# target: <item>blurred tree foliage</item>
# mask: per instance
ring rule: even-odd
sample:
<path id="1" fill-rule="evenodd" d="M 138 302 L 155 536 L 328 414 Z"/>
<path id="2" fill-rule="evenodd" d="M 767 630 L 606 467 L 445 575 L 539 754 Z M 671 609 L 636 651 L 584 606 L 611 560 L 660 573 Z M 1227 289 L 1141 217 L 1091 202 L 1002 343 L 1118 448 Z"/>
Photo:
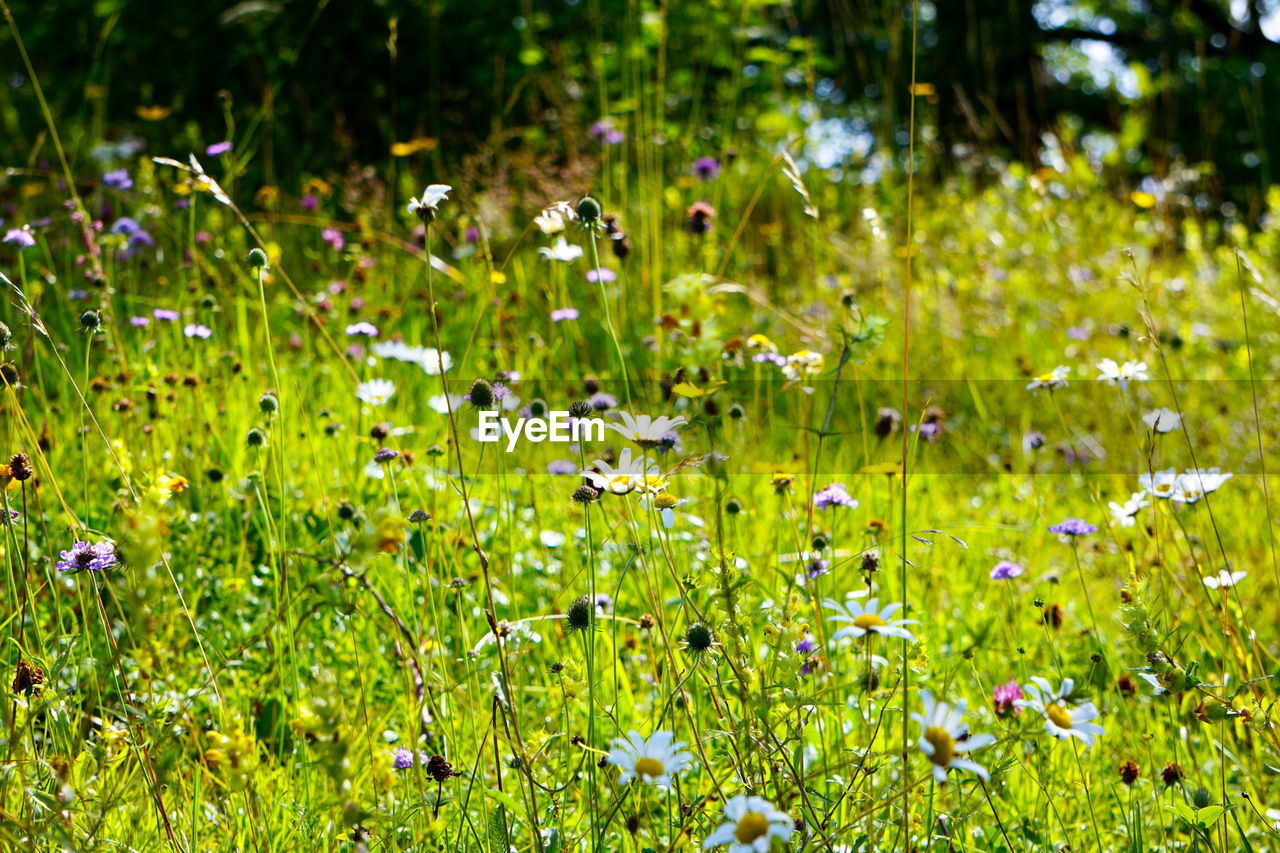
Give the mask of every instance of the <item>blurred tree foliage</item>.
<path id="1" fill-rule="evenodd" d="M 728 130 L 774 138 L 798 133 L 817 116 L 855 117 L 871 128 L 872 148 L 843 155 L 866 161 L 876 150 L 900 159 L 908 105 L 913 29 L 917 43 L 918 116 L 931 163 L 942 165 L 991 153 L 1039 163 L 1049 137 L 1066 146 L 1089 144 L 1114 179 L 1163 178 L 1189 164 L 1203 167 L 1209 199 L 1231 199 L 1257 210 L 1280 140 L 1268 110 L 1280 74 L 1280 45 L 1266 35 L 1269 14 L 1280 33 L 1280 0 L 795 0 L 783 4 L 761 0 L 470 0 L 221 0 L 192 4 L 158 0 L 9 0 L 11 9 L 64 134 L 79 158 L 95 140 L 137 132 L 153 151 L 171 153 L 226 138 L 249 139 L 253 166 L 282 181 L 352 161 L 381 162 L 394 142 L 430 136 L 446 155 L 488 146 L 533 145 L 571 155 L 593 122 L 608 114 L 648 137 L 718 149 Z M 43 144 L 43 121 L 7 28 L 0 32 L 6 79 L 0 94 L 0 158 L 23 163 Z"/>

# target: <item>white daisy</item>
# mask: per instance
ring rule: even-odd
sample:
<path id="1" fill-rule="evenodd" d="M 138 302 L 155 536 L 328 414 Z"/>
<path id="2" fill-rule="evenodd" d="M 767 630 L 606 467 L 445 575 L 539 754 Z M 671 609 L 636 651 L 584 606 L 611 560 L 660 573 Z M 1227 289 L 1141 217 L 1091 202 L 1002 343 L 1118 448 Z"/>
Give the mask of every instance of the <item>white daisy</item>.
<path id="1" fill-rule="evenodd" d="M 1026 390 L 1039 390 L 1046 387 L 1051 390 L 1067 386 L 1070 369 L 1066 366 L 1058 366 L 1048 373 L 1036 377 L 1026 386 Z"/>
<path id="2" fill-rule="evenodd" d="M 643 448 L 656 447 L 667 433 L 685 424 L 687 420 L 683 417 L 671 418 L 664 415 L 653 419 L 648 415 L 641 415 L 634 417 L 629 412 L 619 411 L 623 424 L 610 424 L 609 429 L 614 430 Z"/>
<path id="3" fill-rule="evenodd" d="M 922 725 L 922 733 L 918 745 L 932 764 L 932 774 L 938 783 L 945 783 L 948 769 L 969 770 L 986 782 L 990 779 L 986 769 L 974 761 L 959 756 L 961 754 L 988 746 L 996 741 L 995 735 L 971 735 L 963 719 L 967 704 L 963 699 L 953 708 L 945 703 L 936 702 L 929 691 L 922 689 L 920 695 L 925 712 L 910 714 L 911 718 Z"/>
<path id="4" fill-rule="evenodd" d="M 689 498 L 676 498 L 663 490 L 655 493 L 642 495 L 640 499 L 641 504 L 647 511 L 651 506 L 658 511 L 665 530 L 670 530 L 674 527 L 675 519 L 674 508 L 689 502 Z"/>
<path id="5" fill-rule="evenodd" d="M 684 742 L 673 742 L 673 733 L 669 731 L 657 731 L 646 740 L 636 730 L 630 730 L 627 738 L 615 738 L 607 757 L 608 762 L 620 767 L 619 785 L 624 785 L 634 779 L 664 788 L 671 787 L 672 776 L 689 766 L 693 761 L 692 754 L 683 751 Z"/>
<path id="6" fill-rule="evenodd" d="M 857 593 L 849 593 L 844 604 L 829 598 L 824 600 L 825 606 L 837 612 L 826 620 L 846 624 L 833 633 L 831 639 L 837 641 L 846 637 L 858 638 L 870 633 L 903 638 L 910 642 L 916 641 L 913 635 L 902 626 L 906 625 L 919 624 L 916 620 L 901 619 L 895 620 L 890 619 L 903 605 L 895 602 L 878 609 L 878 598 L 871 598 L 865 605 L 855 600 L 869 592 L 865 590 Z"/>
<path id="7" fill-rule="evenodd" d="M 442 372 L 447 372 L 452 366 L 452 356 L 447 352 L 416 345 L 410 345 L 400 341 L 381 341 L 370 346 L 370 352 L 376 356 L 419 365 L 429 375 L 438 375 Z"/>
<path id="8" fill-rule="evenodd" d="M 1232 572 L 1226 569 L 1222 569 L 1217 576 L 1208 576 L 1203 579 L 1204 585 L 1211 589 L 1217 589 L 1235 586 L 1241 580 L 1247 576 L 1247 572 L 1243 571 L 1238 571 Z"/>
<path id="9" fill-rule="evenodd" d="M 1032 684 L 1024 685 L 1024 695 L 1029 698 L 1014 701 L 1015 707 L 1030 707 L 1045 717 L 1045 732 L 1061 740 L 1075 737 L 1085 744 L 1086 752 L 1104 732 L 1103 727 L 1090 721 L 1098 717 L 1100 713 L 1091 701 L 1069 709 L 1064 703 L 1065 698 L 1070 695 L 1074 687 L 1074 680 L 1065 678 L 1056 693 L 1048 680 L 1042 677 L 1032 677 Z"/>
<path id="10" fill-rule="evenodd" d="M 1206 469 L 1188 469 L 1176 479 L 1174 491 L 1169 497 L 1173 500 L 1186 503 L 1194 503 L 1206 495 L 1217 491 L 1225 482 L 1233 477 L 1232 472 L 1223 473 L 1217 467 Z"/>
<path id="11" fill-rule="evenodd" d="M 1109 358 L 1101 361 L 1097 366 L 1101 374 L 1096 380 L 1113 385 L 1118 385 L 1121 390 L 1126 390 L 1130 381 L 1145 381 L 1149 379 L 1148 367 L 1144 362 L 1132 360 L 1120 364 Z"/>
<path id="12" fill-rule="evenodd" d="M 371 406 L 380 406 L 385 404 L 395 392 L 396 388 L 392 381 L 383 379 L 373 379 L 357 385 L 356 395 L 359 400 Z"/>
<path id="13" fill-rule="evenodd" d="M 598 469 L 579 472 L 596 489 L 618 495 L 627 494 L 636 489 L 657 493 L 665 483 L 655 462 L 647 462 L 641 457 L 632 458 L 631 448 L 624 448 L 620 455 L 616 466 L 612 466 L 600 458 L 593 463 L 593 468 Z"/>
<path id="14" fill-rule="evenodd" d="M 420 198 L 411 199 L 407 207 L 409 213 L 420 218 L 433 219 L 440 203 L 447 199 L 448 194 L 452 189 L 450 185 L 432 184 L 425 189 Z"/>
<path id="15" fill-rule="evenodd" d="M 577 216 L 573 205 L 565 201 L 561 201 L 544 208 L 534 220 L 534 224 L 545 236 L 552 236 L 565 230 L 567 224 L 576 220 Z"/>
<path id="16" fill-rule="evenodd" d="M 584 251 L 580 246 L 568 243 L 562 235 L 552 247 L 540 247 L 537 251 L 547 259 L 565 262 L 572 262 L 582 257 Z"/>
<path id="17" fill-rule="evenodd" d="M 1149 506 L 1149 494 L 1145 491 L 1140 491 L 1132 494 L 1128 500 L 1122 504 L 1113 501 L 1109 503 L 1112 520 L 1112 526 L 1129 527 L 1135 526 L 1137 513 L 1142 509 Z"/>
<path id="18" fill-rule="evenodd" d="M 448 414 L 450 410 L 457 411 L 466 401 L 465 395 L 449 394 L 447 401 L 444 393 L 434 395 L 428 399 L 427 404 L 430 409 L 439 414 Z"/>
<path id="19" fill-rule="evenodd" d="M 787 357 L 781 367 L 784 377 L 791 381 L 796 381 L 802 376 L 814 376 L 821 372 L 824 361 L 823 354 L 807 350 L 801 350 Z"/>
<path id="20" fill-rule="evenodd" d="M 760 797 L 740 795 L 727 801 L 724 808 L 725 822 L 703 841 L 703 849 L 707 850 L 725 844 L 729 845 L 727 853 L 768 853 L 775 837 L 785 843 L 791 836 L 794 826 L 791 818 Z"/>
<path id="21" fill-rule="evenodd" d="M 1144 424 L 1152 431 L 1162 434 L 1168 433 L 1178 428 L 1181 422 L 1181 415 L 1174 411 L 1167 408 L 1159 408 L 1146 413 L 1142 417 Z"/>
<path id="22" fill-rule="evenodd" d="M 1176 490 L 1178 477 L 1176 469 L 1171 468 L 1153 473 L 1144 473 L 1139 476 L 1139 483 L 1142 491 L 1156 498 L 1169 499 Z"/>

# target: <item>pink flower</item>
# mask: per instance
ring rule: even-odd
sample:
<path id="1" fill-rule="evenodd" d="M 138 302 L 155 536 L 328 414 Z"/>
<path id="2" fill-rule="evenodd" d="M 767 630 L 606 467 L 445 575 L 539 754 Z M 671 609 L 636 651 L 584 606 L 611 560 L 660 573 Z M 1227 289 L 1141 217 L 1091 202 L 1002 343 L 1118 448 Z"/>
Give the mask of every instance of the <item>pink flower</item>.
<path id="1" fill-rule="evenodd" d="M 997 716 L 1020 715 L 1022 708 L 1013 704 L 1022 699 L 1023 693 L 1016 679 L 1011 679 L 1008 683 L 994 687 L 994 709 Z"/>
<path id="2" fill-rule="evenodd" d="M 326 228 L 322 230 L 322 239 L 336 251 L 341 251 L 345 246 L 345 239 L 341 231 L 333 228 Z"/>

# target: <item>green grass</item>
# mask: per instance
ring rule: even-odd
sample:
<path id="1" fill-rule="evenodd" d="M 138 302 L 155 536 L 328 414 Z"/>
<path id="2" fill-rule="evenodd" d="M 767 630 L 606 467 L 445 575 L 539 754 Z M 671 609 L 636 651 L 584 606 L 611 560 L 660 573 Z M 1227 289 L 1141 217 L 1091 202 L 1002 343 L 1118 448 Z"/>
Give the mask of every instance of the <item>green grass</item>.
<path id="1" fill-rule="evenodd" d="M 385 206 L 341 210 L 337 200 L 374 189 L 352 180 L 307 212 L 295 186 L 264 206 L 223 206 L 172 166 L 130 161 L 131 190 L 83 184 L 85 206 L 134 216 L 155 240 L 126 258 L 107 221 L 90 261 L 53 181 L 29 176 L 6 229 L 51 215 L 30 249 L 0 245 L 6 284 L 2 455 L 28 454 L 35 476 L 9 482 L 3 499 L 19 518 L 3 531 L 5 671 L 27 660 L 45 680 L 3 702 L 0 840 L 7 849 L 696 850 L 722 821 L 723 799 L 758 794 L 797 821 L 789 849 L 1277 850 L 1265 809 L 1276 801 L 1277 562 L 1265 463 L 1276 440 L 1277 232 L 1196 224 L 1175 192 L 1149 209 L 1094 183 L 1083 160 L 1059 175 L 1003 166 L 1000 181 L 915 187 L 911 240 L 905 241 L 906 188 L 836 184 L 811 169 L 800 193 L 766 149 L 750 145 L 710 183 L 696 181 L 675 152 L 629 140 L 610 154 L 595 186 L 635 248 L 623 262 L 576 224 L 565 235 L 584 255 L 571 263 L 543 260 L 533 218 L 557 198 L 519 197 L 406 162 Z M 393 338 L 450 352 L 449 392 L 518 372 L 509 393 L 562 410 L 599 388 L 632 413 L 684 415 L 679 447 L 657 457 L 675 505 L 673 527 L 633 495 L 572 502 L 580 477 L 546 473 L 553 459 L 583 467 L 629 443 L 480 445 L 472 404 L 432 407 L 443 381 L 412 364 L 368 356 L 369 339 L 344 332 L 360 320 Z M 1076 682 L 1069 705 L 1095 702 L 1105 733 L 1090 751 L 1048 737 L 1039 713 L 994 714 L 993 687 L 1035 676 Z M 957 769 L 940 786 L 918 746 L 922 692 L 968 707 L 967 726 L 997 740 L 974 754 L 991 781 Z M 672 731 L 693 759 L 669 789 L 617 784 L 618 768 L 596 763 L 628 731 Z M 1236 476 L 1194 506 L 1155 499 L 1131 527 L 1108 527 L 1108 501 L 1125 502 L 1143 472 L 1218 465 Z M 882 603 L 904 601 L 916 640 L 833 641 L 825 600 L 870 586 Z M 430 269 L 403 205 L 432 181 L 455 184 L 426 237 L 438 262 Z M 120 564 L 105 572 L 58 573 L 54 562 L 75 540 L 115 542 Z M 782 354 L 820 352 L 821 365 L 794 381 L 754 355 L 753 335 L 766 335 Z M 1094 381 L 1102 358 L 1144 360 L 1152 377 L 1123 391 Z M 436 782 L 424 767 L 391 769 L 397 746 L 444 755 L 459 775 Z M 613 604 L 584 631 L 570 630 L 572 602 L 605 593 Z M 1139 418 L 1156 406 L 1181 410 L 1186 427 L 1154 439 Z M 688 234 L 684 210 L 705 197 L 718 211 L 708 234 Z M 1101 528 L 1071 545 L 1046 529 L 1070 515 Z M 839 481 L 860 505 L 817 510 L 811 495 Z M 358 383 L 392 379 L 397 392 L 379 407 L 356 400 Z M 1026 384 L 1061 363 L 1073 369 L 1068 387 L 1032 393 Z M 1235 586 L 1214 591 L 1201 581 L 1228 567 L 1249 573 Z M 1010 582 L 987 577 L 1004 558 L 1026 568 Z M 1136 671 L 1152 668 L 1175 692 L 1159 697 Z M 904 317 L 906 244 L 911 244 L 911 313 Z M 597 254 L 618 280 L 588 282 Z M 884 407 L 900 411 L 885 437 L 876 432 Z M 245 259 L 259 245 L 271 260 L 262 272 Z M 579 319 L 554 324 L 549 312 L 569 305 Z M 381 468 L 371 461 L 382 446 L 402 454 Z M 811 556 L 830 561 L 826 574 L 805 576 Z M 339 251 L 321 233 L 332 225 L 346 241 Z"/>

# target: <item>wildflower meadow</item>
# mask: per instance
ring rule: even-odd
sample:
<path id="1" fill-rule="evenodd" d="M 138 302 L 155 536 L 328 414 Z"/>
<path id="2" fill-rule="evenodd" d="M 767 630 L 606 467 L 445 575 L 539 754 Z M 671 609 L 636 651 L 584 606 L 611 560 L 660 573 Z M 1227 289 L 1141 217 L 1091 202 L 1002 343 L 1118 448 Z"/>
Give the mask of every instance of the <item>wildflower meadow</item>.
<path id="1" fill-rule="evenodd" d="M 190 13 L 122 0 L 50 24 L 53 7 L 4 0 L 0 159 L 0 668 L 0 849 L 18 851 L 443 851 L 493 853 L 904 851 L 1280 851 L 1280 561 L 1272 490 L 1280 428 L 1280 190 L 1270 184 L 1265 104 L 1278 4 L 1041 2 L 1028 19 L 1011 4 L 707 2 L 377 3 L 218 3 Z"/>

